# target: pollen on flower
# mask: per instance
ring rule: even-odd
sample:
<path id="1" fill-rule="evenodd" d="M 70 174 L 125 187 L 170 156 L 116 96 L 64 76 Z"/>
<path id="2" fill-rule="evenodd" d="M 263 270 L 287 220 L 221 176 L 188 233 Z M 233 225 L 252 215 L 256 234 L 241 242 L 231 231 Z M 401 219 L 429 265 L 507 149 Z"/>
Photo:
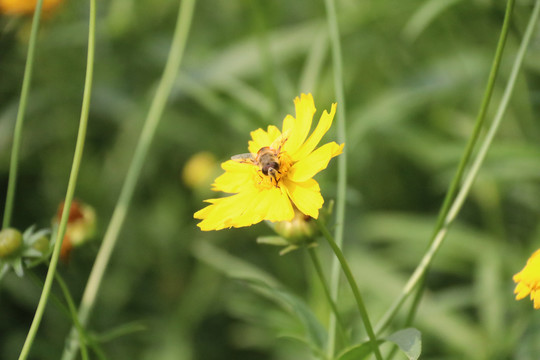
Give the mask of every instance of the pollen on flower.
<path id="1" fill-rule="evenodd" d="M 516 301 L 525 298 L 528 294 L 533 302 L 535 309 L 540 309 L 540 249 L 539 249 L 533 253 L 522 270 L 513 276 L 514 283 L 517 283 L 514 293 L 516 294 Z"/>
<path id="2" fill-rule="evenodd" d="M 197 225 L 204 231 L 217 230 L 225 228 L 250 226 L 263 220 L 274 222 L 293 220 L 296 210 L 309 217 L 317 218 L 324 201 L 318 183 L 313 178 L 316 174 L 325 169 L 332 158 L 342 153 L 344 145 L 331 142 L 318 147 L 319 142 L 331 126 L 336 110 L 336 103 L 332 104 L 330 112 L 324 111 L 315 128 L 310 135 L 315 107 L 312 94 L 302 94 L 294 100 L 296 116 L 286 115 L 281 130 L 274 126 L 268 126 L 267 130 L 259 129 L 251 132 L 251 139 L 248 144 L 248 153 L 234 156 L 222 164 L 222 168 L 226 171 L 213 182 L 212 190 L 232 194 L 229 196 L 207 200 L 210 205 L 195 213 L 194 218 L 203 220 Z"/>

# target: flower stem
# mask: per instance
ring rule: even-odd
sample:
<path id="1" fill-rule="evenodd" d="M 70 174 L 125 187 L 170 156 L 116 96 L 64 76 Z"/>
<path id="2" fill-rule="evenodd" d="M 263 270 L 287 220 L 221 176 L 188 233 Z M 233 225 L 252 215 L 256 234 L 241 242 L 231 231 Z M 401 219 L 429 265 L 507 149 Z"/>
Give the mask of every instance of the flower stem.
<path id="1" fill-rule="evenodd" d="M 345 331 L 345 327 L 337 308 L 336 304 L 332 298 L 327 282 L 325 278 L 319 258 L 316 251 L 314 247 L 308 247 L 307 249 L 317 274 L 319 278 L 323 288 L 325 295 L 333 313 L 337 321 L 337 330 L 340 336 L 344 342 L 347 347 L 349 340 L 347 336 Z"/>
<path id="2" fill-rule="evenodd" d="M 85 336 L 83 328 L 79 321 L 77 314 L 77 309 L 67 286 L 65 282 L 59 273 L 55 273 L 55 279 L 60 287 L 66 301 L 72 321 L 74 322 L 74 325 L 78 332 L 80 338 Z M 81 356 L 83 360 L 88 360 L 88 354 L 86 346 L 86 341 L 82 341 L 80 351 L 81 349 Z"/>
<path id="3" fill-rule="evenodd" d="M 337 245 L 332 236 L 321 221 L 316 220 L 316 223 L 330 246 L 338 259 L 344 274 L 354 295 L 357 305 L 372 347 L 372 350 L 378 360 L 382 360 L 382 356 L 380 352 L 375 333 L 374 332 L 366 309 L 360 291 L 348 264 L 339 246 Z"/>
<path id="4" fill-rule="evenodd" d="M 400 296 L 379 322 L 377 326 L 377 333 L 383 330 L 389 323 L 401 305 L 410 294 L 425 273 L 435 254 L 444 240 L 450 225 L 454 221 L 462 206 L 476 178 L 505 112 L 514 89 L 517 76 L 521 68 L 525 54 L 529 44 L 532 34 L 540 13 L 540 0 L 537 0 L 532 13 L 519 49 L 514 61 L 508 81 L 500 103 L 493 121 L 467 174 L 460 189 L 448 210 L 441 227 L 437 232 L 430 247 L 418 266 L 405 286 Z M 512 10 L 507 8 L 507 13 Z"/>
<path id="5" fill-rule="evenodd" d="M 455 174 L 452 180 L 440 210 L 434 231 L 429 244 L 433 242 L 437 234 L 443 226 L 451 205 L 451 201 L 454 200 L 463 176 L 473 152 L 475 146 L 480 136 L 480 131 L 484 126 L 486 114 L 488 109 L 494 88 L 495 81 L 497 77 L 508 33 L 515 0 L 508 0 L 502 27 L 485 91 L 476 120 L 475 125 Z M 418 305 L 419 306 L 421 295 L 424 291 L 425 279 L 421 281 L 421 286 L 417 286 L 415 297 L 410 309 L 405 326 L 409 326 L 412 322 L 415 316 Z"/>
<path id="6" fill-rule="evenodd" d="M 489 76 L 486 88 L 479 111 L 476 118 L 475 125 L 459 164 L 456 172 L 452 180 L 442 205 L 430 243 L 432 243 L 438 231 L 443 227 L 445 219 L 448 213 L 452 201 L 455 197 L 462 179 L 465 170 L 471 157 L 475 146 L 480 136 L 480 132 L 485 122 L 486 115 L 490 102 L 494 88 L 495 81 L 497 77 L 503 52 L 505 46 L 514 5 L 515 0 L 508 0 L 505 15 L 495 54 Z"/>
<path id="7" fill-rule="evenodd" d="M 147 116 L 117 202 L 86 286 L 79 309 L 79 320 L 84 327 L 87 322 L 94 305 L 100 285 L 126 216 L 136 185 L 158 125 L 177 76 L 178 71 L 183 55 L 194 10 L 195 0 L 185 0 L 180 3 L 172 44 L 164 70 Z M 62 359 L 74 359 L 78 344 L 75 329 L 72 329 L 70 337 L 66 342 Z"/>
<path id="8" fill-rule="evenodd" d="M 26 339 L 20 354 L 19 360 L 26 359 L 29 353 L 42 318 L 49 297 L 62 243 L 66 229 L 71 205 L 75 190 L 84 148 L 90 103 L 92 86 L 95 40 L 95 0 L 90 0 L 89 28 L 87 62 L 83 99 L 76 146 L 69 180 L 65 200 L 65 205 L 62 214 L 52 255 L 46 278 L 38 305 L 30 328 Z"/>
<path id="9" fill-rule="evenodd" d="M 346 108 L 343 83 L 342 56 L 338 23 L 334 0 L 325 0 L 325 8 L 326 8 L 332 55 L 334 82 L 336 96 L 336 100 L 339 105 L 339 109 L 336 120 L 337 128 L 337 137 L 338 143 L 346 143 Z M 342 153 L 337 160 L 337 169 L 338 173 L 337 184 L 336 211 L 336 221 L 334 237 L 337 246 L 341 248 L 343 240 L 345 217 L 345 212 L 347 177 L 347 151 L 345 147 Z M 339 295 L 339 281 L 340 275 L 338 259 L 334 258 L 331 265 L 330 276 L 331 297 L 337 302 Z M 328 344 L 328 351 L 327 355 L 331 356 L 335 350 L 336 317 L 330 312 L 329 325 Z"/>
<path id="10" fill-rule="evenodd" d="M 22 131 L 28 95 L 32 76 L 34 60 L 34 54 L 37 41 L 37 37 L 43 0 L 38 0 L 34 12 L 31 30 L 28 47 L 27 57 L 23 79 L 21 94 L 15 125 L 10 164 L 8 185 L 2 225 L 2 229 L 10 226 L 13 209 L 16 186 L 18 170 L 19 151 L 21 145 Z"/>
<path id="11" fill-rule="evenodd" d="M 475 146 L 479 138 L 481 130 L 485 122 L 486 113 L 489 106 L 500 64 L 507 37 L 515 0 L 508 0 L 506 10 L 501 32 L 492 65 L 483 99 L 476 120 L 475 125 L 457 169 L 447 192 L 441 208 L 439 214 L 430 243 L 431 244 L 443 226 L 453 200 L 454 200 L 460 184 L 462 180 L 463 174 L 468 164 Z M 416 311 L 416 307 L 419 305 L 419 301 L 415 301 L 410 310 L 410 318 Z M 420 294 L 424 289 L 418 286 L 416 298 L 420 297 Z M 396 314 L 402 302 L 395 309 L 389 320 Z"/>

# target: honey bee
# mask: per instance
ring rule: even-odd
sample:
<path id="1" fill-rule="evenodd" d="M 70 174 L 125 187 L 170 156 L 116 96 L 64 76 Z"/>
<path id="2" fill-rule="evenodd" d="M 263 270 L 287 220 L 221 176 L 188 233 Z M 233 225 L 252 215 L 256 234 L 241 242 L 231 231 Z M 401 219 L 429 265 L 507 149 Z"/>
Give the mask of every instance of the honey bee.
<path id="1" fill-rule="evenodd" d="M 278 157 L 280 149 L 276 150 L 271 147 L 263 147 L 258 151 L 256 155 L 249 153 L 241 154 L 232 156 L 231 159 L 236 161 L 243 162 L 251 163 L 259 167 L 261 172 L 267 176 L 271 176 L 277 183 L 277 174 L 279 174 L 280 162 Z"/>

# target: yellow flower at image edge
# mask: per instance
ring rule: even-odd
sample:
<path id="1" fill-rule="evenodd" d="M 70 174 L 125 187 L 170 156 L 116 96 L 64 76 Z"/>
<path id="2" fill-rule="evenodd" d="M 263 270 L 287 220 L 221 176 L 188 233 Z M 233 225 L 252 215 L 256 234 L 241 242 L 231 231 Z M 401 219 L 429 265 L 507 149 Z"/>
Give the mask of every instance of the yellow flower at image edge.
<path id="1" fill-rule="evenodd" d="M 517 283 L 514 293 L 516 294 L 516 300 L 521 300 L 530 294 L 530 298 L 534 303 L 534 309 L 540 309 L 540 249 L 531 255 L 523 269 L 518 273 L 513 276 L 513 280 Z"/>
<path id="2" fill-rule="evenodd" d="M 35 9 L 37 4 L 37 0 L 0 0 L 0 12 L 2 13 L 16 15 L 29 14 L 33 13 Z M 51 11 L 60 4 L 62 0 L 43 0 L 42 9 L 43 12 Z"/>
<path id="3" fill-rule="evenodd" d="M 225 173 L 218 177 L 213 184 L 212 190 L 233 194 L 226 197 L 206 200 L 210 205 L 195 213 L 194 218 L 203 220 L 197 225 L 204 231 L 217 230 L 226 228 L 250 226 L 264 220 L 275 222 L 292 220 L 295 215 L 295 208 L 304 214 L 316 218 L 324 202 L 318 183 L 312 177 L 325 168 L 332 158 L 342 153 L 344 144 L 338 145 L 335 141 L 316 148 L 323 136 L 330 129 L 336 110 L 336 103 L 332 104 L 330 114 L 325 110 L 313 132 L 308 137 L 316 108 L 311 94 L 302 94 L 294 100 L 296 116 L 288 115 L 284 119 L 281 132 L 277 127 L 270 125 L 267 130 L 259 129 L 251 132 L 251 139 L 248 144 L 249 154 L 236 156 L 222 164 Z"/>

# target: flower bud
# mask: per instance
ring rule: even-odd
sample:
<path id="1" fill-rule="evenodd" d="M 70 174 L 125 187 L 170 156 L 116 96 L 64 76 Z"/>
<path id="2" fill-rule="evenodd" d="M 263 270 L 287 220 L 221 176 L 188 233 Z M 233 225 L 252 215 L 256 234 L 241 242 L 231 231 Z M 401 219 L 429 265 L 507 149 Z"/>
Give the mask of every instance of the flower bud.
<path id="1" fill-rule="evenodd" d="M 295 209 L 295 217 L 290 221 L 276 222 L 273 230 L 288 241 L 291 245 L 298 245 L 301 243 L 308 243 L 313 242 L 318 230 L 316 225 L 311 217 L 306 215 Z"/>
<path id="2" fill-rule="evenodd" d="M 11 228 L 7 228 L 0 231 L 0 259 L 8 258 L 18 253 L 22 247 L 23 241 L 22 234 L 18 230 Z"/>
<path id="3" fill-rule="evenodd" d="M 90 206 L 80 201 L 73 200 L 69 212 L 68 221 L 65 236 L 71 242 L 73 246 L 77 246 L 81 245 L 91 238 L 95 232 L 96 218 L 95 210 Z M 52 221 L 59 225 L 61 219 L 64 207 L 64 203 L 63 202 L 59 205 L 56 218 Z"/>
<path id="4" fill-rule="evenodd" d="M 61 260 L 67 263 L 69 260 L 72 249 L 85 243 L 94 235 L 96 222 L 96 217 L 95 210 L 90 206 L 80 201 L 74 200 L 73 199 L 69 212 L 67 227 L 62 244 L 60 255 Z M 64 201 L 59 205 L 55 219 L 53 219 L 53 223 L 58 224 L 60 223 L 64 208 Z"/>
<path id="5" fill-rule="evenodd" d="M 47 250 L 48 252 L 50 242 L 48 237 L 44 236 L 42 236 L 36 240 L 35 241 L 32 245 L 32 248 L 38 251 L 43 254 L 47 253 Z"/>

